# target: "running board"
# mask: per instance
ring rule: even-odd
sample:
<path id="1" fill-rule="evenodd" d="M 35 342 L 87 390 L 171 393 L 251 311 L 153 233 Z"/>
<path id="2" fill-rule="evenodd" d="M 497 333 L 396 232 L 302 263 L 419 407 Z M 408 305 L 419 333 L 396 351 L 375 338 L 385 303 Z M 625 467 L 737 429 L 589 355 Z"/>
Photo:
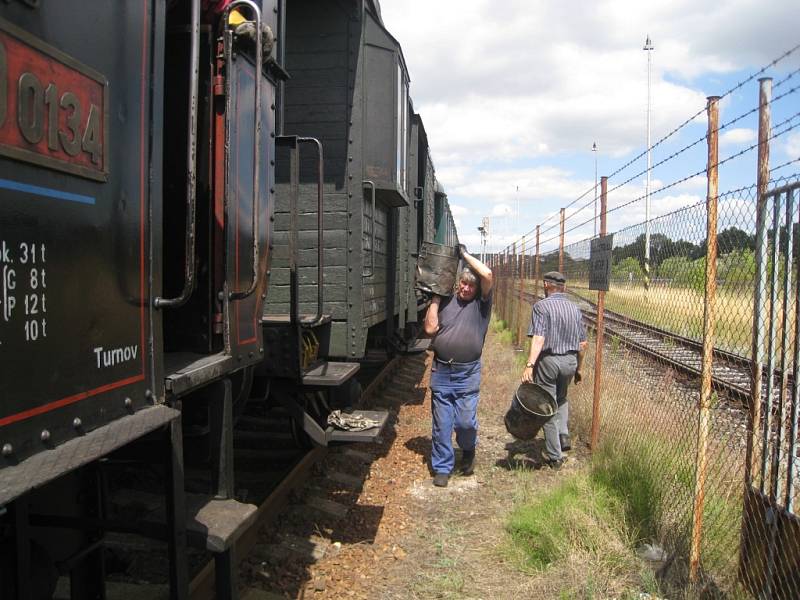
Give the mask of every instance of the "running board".
<path id="1" fill-rule="evenodd" d="M 388 419 L 390 413 L 386 410 L 358 410 L 353 413 L 377 422 L 377 426 L 361 431 L 341 430 L 329 425 L 324 429 L 300 406 L 292 401 L 287 401 L 285 405 L 291 416 L 302 424 L 303 429 L 308 435 L 315 445 L 324 447 L 333 442 L 351 442 L 368 443 L 375 442 L 381 435 Z"/>

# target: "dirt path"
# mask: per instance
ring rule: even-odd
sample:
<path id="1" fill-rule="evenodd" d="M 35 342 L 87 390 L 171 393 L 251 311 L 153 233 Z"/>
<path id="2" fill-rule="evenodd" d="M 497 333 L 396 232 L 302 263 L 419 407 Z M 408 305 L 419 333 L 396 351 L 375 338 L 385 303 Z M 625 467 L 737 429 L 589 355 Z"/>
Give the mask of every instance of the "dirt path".
<path id="1" fill-rule="evenodd" d="M 311 543 L 313 558 L 289 557 L 282 551 L 272 556 L 250 556 L 243 571 L 249 586 L 280 593 L 287 598 L 388 598 L 557 598 L 560 583 L 520 573 L 507 560 L 504 522 L 515 498 L 531 488 L 538 489 L 553 485 L 566 470 L 576 469 L 588 451 L 578 441 L 565 469 L 557 473 L 541 466 L 542 439 L 529 444 L 513 443 L 502 422 L 519 375 L 512 350 L 490 331 L 485 345 L 479 417 L 479 441 L 475 476 L 452 478 L 447 488 L 433 488 L 428 465 L 430 453 L 430 355 L 405 360 L 398 381 L 415 384 L 413 394 L 399 394 L 389 386 L 374 403 L 389 408 L 395 418 L 393 427 L 381 444 L 333 453 L 320 470 L 320 481 L 330 481 L 325 473 L 336 472 L 339 482 L 362 481 L 345 490 L 342 485 L 329 486 L 325 496 L 350 507 L 346 517 L 332 520 L 322 515 L 311 525 L 299 515 L 294 520 L 291 510 L 261 535 L 265 539 L 286 537 Z"/>

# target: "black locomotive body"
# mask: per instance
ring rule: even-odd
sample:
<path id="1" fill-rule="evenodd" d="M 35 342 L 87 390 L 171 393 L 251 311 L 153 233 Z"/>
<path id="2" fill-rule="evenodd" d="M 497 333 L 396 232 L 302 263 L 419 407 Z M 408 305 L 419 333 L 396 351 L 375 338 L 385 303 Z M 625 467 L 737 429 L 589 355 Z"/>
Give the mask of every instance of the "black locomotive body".
<path id="1" fill-rule="evenodd" d="M 162 477 L 165 521 L 155 534 L 168 541 L 172 598 L 187 594 L 186 528 L 217 554 L 218 597 L 234 597 L 231 538 L 211 545 L 214 519 L 194 524 L 210 505 L 248 520 L 254 508 L 233 501 L 232 425 L 246 402 L 282 403 L 316 442 L 371 440 L 379 433 L 339 434 L 324 423 L 336 389 L 358 394 L 351 380 L 370 347 L 393 353 L 413 343 L 421 301 L 413 291 L 414 263 L 421 241 L 458 242 L 452 215 L 435 178 L 425 130 L 408 97 L 408 74 L 400 45 L 384 27 L 376 1 L 196 0 L 10 1 L 0 4 L 0 444 L 0 598 L 48 598 L 56 568 L 71 578 L 71 598 L 103 597 L 103 535 L 113 527 L 104 516 L 103 484 L 98 459 L 151 461 Z M 205 497 L 184 494 L 184 459 L 208 470 L 211 485 Z M 316 417 L 305 414 L 312 397 Z"/>

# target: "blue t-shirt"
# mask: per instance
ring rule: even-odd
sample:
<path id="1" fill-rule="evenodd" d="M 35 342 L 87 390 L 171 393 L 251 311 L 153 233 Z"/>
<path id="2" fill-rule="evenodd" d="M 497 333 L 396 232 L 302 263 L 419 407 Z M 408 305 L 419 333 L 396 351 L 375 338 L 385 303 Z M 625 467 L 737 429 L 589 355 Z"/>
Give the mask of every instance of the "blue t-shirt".
<path id="1" fill-rule="evenodd" d="M 491 315 L 492 299 L 492 291 L 490 291 L 488 298 L 484 300 L 479 295 L 474 299 L 468 302 L 463 302 L 455 295 L 442 301 L 439 310 L 439 329 L 432 342 L 432 347 L 439 360 L 463 363 L 473 362 L 480 359 Z"/>

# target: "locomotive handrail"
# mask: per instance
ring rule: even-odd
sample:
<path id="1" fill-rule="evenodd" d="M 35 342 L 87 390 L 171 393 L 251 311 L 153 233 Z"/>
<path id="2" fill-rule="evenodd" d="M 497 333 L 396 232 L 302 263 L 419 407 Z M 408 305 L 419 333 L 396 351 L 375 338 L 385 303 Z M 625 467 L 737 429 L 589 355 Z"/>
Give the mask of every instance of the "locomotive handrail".
<path id="1" fill-rule="evenodd" d="M 231 11 L 240 6 L 246 6 L 251 9 L 255 18 L 255 27 L 256 39 L 254 55 L 255 65 L 255 96 L 253 132 L 254 138 L 253 198 L 252 217 L 253 251 L 252 280 L 247 290 L 231 290 L 228 295 L 229 300 L 241 300 L 251 295 L 255 290 L 258 280 L 259 244 L 258 212 L 260 189 L 259 175 L 260 171 L 261 113 L 262 51 L 262 22 L 260 8 L 251 0 L 234 0 L 225 9 L 223 14 L 225 63 L 226 67 L 226 98 L 225 102 L 226 122 L 225 142 L 226 148 L 226 173 L 228 173 L 229 154 L 228 150 L 231 146 L 231 119 L 233 111 L 231 92 L 231 75 L 233 68 L 233 34 L 229 24 L 229 18 Z M 228 205 L 228 193 L 225 194 L 226 214 Z"/>
<path id="2" fill-rule="evenodd" d="M 184 286 L 179 296 L 172 298 L 155 297 L 154 302 L 154 308 L 179 307 L 186 303 L 195 289 L 195 246 L 196 224 L 196 154 L 198 121 L 197 117 L 199 89 L 200 0 L 191 0 L 190 42 L 190 65 L 188 130 L 189 138 L 187 148 L 186 221 Z"/>
<path id="3" fill-rule="evenodd" d="M 310 137 L 297 137 L 298 143 L 311 143 L 316 145 L 318 162 L 317 171 L 317 187 L 318 235 L 318 265 L 317 306 L 317 312 L 314 320 L 302 323 L 308 325 L 313 325 L 321 322 L 323 313 L 323 287 L 324 265 L 323 236 L 324 231 L 323 226 L 324 205 L 323 200 L 324 172 L 324 166 L 323 149 L 322 144 L 319 139 Z"/>
<path id="4" fill-rule="evenodd" d="M 370 268 L 368 273 L 364 273 L 362 269 L 362 277 L 371 277 L 374 275 L 375 259 L 375 246 L 376 234 L 375 230 L 376 212 L 376 187 L 374 182 L 369 180 L 364 180 L 361 184 L 371 186 L 372 223 L 371 244 L 371 249 Z"/>

